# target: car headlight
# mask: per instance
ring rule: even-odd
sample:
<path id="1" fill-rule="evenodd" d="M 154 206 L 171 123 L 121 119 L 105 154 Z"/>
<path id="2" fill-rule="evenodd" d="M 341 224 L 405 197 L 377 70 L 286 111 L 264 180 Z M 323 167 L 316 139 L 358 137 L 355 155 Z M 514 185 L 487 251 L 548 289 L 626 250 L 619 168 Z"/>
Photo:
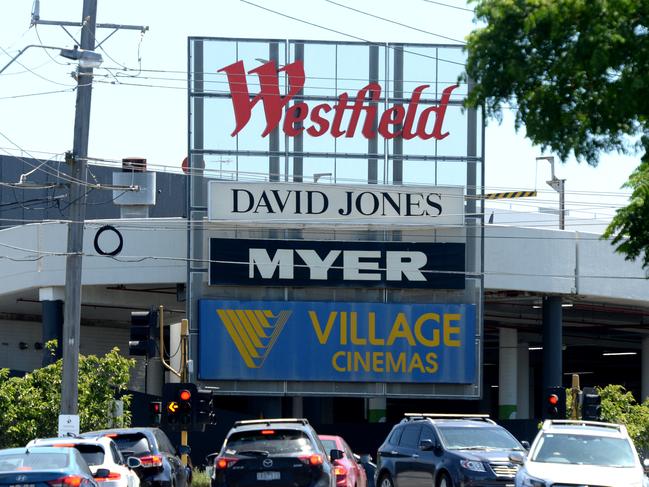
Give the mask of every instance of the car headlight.
<path id="1" fill-rule="evenodd" d="M 546 487 L 546 483 L 542 480 L 531 477 L 525 473 L 524 472 L 521 476 L 521 483 L 522 487 Z"/>
<path id="2" fill-rule="evenodd" d="M 468 470 L 474 471 L 477 472 L 486 472 L 485 468 L 482 462 L 478 461 L 466 460 L 461 460 L 460 463 L 462 467 Z"/>

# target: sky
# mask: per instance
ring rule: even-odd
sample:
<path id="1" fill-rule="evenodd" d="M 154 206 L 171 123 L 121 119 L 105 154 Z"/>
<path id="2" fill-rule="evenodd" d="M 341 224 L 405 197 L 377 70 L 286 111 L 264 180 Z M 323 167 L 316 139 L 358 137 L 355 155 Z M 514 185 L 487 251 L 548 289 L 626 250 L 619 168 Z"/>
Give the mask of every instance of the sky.
<path id="1" fill-rule="evenodd" d="M 145 34 L 131 30 L 117 30 L 102 45 L 103 66 L 95 71 L 91 114 L 89 156 L 111 160 L 134 156 L 145 157 L 151 165 L 178 167 L 187 152 L 187 103 L 186 78 L 187 36 L 275 38 L 326 40 L 353 40 L 342 32 L 370 41 L 394 42 L 446 43 L 450 41 L 430 33 L 461 40 L 477 25 L 463 0 L 441 0 L 445 5 L 425 0 L 340 0 L 336 2 L 399 22 L 412 28 L 399 26 L 349 10 L 326 0 L 249 0 L 254 3 L 339 32 L 332 32 L 263 10 L 241 0 L 98 0 L 98 22 L 149 26 Z M 48 158 L 72 149 L 76 83 L 71 74 L 76 67 L 62 59 L 55 50 L 29 48 L 0 77 L 0 153 Z M 490 120 L 487 125 L 485 159 L 487 192 L 523 190 L 539 190 L 539 197 L 527 200 L 506 200 L 490 204 L 487 212 L 496 211 L 495 223 L 508 221 L 522 225 L 556 227 L 557 214 L 539 215 L 539 207 L 557 208 L 559 195 L 544 182 L 550 178 L 550 163 L 535 158 L 550 154 L 532 146 L 521 131 L 514 130 L 512 113 L 505 112 L 502 124 Z M 570 160 L 563 164 L 555 160 L 555 175 L 566 180 L 567 228 L 598 232 L 627 198 L 621 187 L 638 163 L 637 157 L 605 154 L 596 167 Z M 61 27 L 46 25 L 29 27 L 34 0 L 2 0 L 0 4 L 0 69 L 25 46 L 35 44 L 71 48 L 74 43 L 70 36 L 78 37 L 79 27 L 70 27 L 67 34 Z M 41 20 L 80 21 L 82 0 L 40 0 Z M 111 30 L 101 29 L 98 34 L 99 41 L 110 34 Z M 519 213 L 507 215 L 510 210 L 528 212 L 524 217 Z"/>

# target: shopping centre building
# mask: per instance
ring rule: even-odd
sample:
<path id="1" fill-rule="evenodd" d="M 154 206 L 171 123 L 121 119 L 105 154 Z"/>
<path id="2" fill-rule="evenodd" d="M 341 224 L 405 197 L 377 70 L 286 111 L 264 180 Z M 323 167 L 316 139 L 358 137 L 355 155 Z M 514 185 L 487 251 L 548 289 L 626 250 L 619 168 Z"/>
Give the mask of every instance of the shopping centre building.
<path id="1" fill-rule="evenodd" d="M 649 283 L 639 263 L 628 262 L 598 235 L 575 231 L 490 224 L 484 220 L 484 125 L 481 112 L 461 106 L 471 85 L 462 80 L 464 54 L 458 46 L 198 38 L 189 41 L 188 156 L 181 172 L 158 173 L 119 165 L 90 166 L 94 176 L 105 183 L 138 189 L 90 193 L 84 239 L 81 353 L 102 353 L 115 346 L 128 351 L 130 313 L 163 305 L 168 324 L 189 318 L 191 380 L 216 392 L 221 406 L 264 415 L 316 416 L 318 422 L 373 421 L 398 417 L 405 411 L 485 412 L 504 419 L 539 417 L 545 387 L 570 384 L 572 373 L 580 373 L 582 386 L 622 383 L 640 399 L 649 396 Z M 42 342 L 62 334 L 67 229 L 65 207 L 57 202 L 57 189 L 0 188 L 0 242 L 3 276 L 0 282 L 0 365 L 20 374 L 43 364 Z M 130 386 L 136 391 L 159 394 L 163 378 L 159 360 L 139 361 Z M 39 162 L 4 156 L 0 169 L 1 181 L 16 181 Z M 33 181 L 56 182 L 57 173 L 40 171 Z M 172 333 L 170 350 L 178 340 Z"/>

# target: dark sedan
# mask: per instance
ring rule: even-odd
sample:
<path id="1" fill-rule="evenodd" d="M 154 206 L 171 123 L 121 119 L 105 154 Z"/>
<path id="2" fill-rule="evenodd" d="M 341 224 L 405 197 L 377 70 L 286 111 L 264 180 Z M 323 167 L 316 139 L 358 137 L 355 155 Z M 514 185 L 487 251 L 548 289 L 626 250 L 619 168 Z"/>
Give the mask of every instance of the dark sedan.
<path id="1" fill-rule="evenodd" d="M 114 441 L 125 458 L 132 456 L 139 458 L 143 465 L 135 470 L 140 477 L 141 487 L 187 487 L 191 482 L 191 469 L 183 465 L 179 455 L 164 432 L 158 428 L 143 428 L 121 428 L 82 433 L 84 437 L 101 436 L 108 436 Z"/>

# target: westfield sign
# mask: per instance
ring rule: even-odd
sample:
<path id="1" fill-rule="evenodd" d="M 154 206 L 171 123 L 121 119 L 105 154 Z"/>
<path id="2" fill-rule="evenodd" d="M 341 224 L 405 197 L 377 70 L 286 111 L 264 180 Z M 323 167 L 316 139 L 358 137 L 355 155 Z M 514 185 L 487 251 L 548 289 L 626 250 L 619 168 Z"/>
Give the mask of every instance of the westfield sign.
<path id="1" fill-rule="evenodd" d="M 353 138 L 358 129 L 366 139 L 374 139 L 378 134 L 387 139 L 401 137 L 406 140 L 417 138 L 442 140 L 450 134 L 443 131 L 443 122 L 451 94 L 458 85 L 452 85 L 443 90 L 438 106 L 429 106 L 417 114 L 418 106 L 423 93 L 430 85 L 421 85 L 415 88 L 407 105 L 396 104 L 379 114 L 378 109 L 382 88 L 378 83 L 370 83 L 360 89 L 352 99 L 348 93 L 341 93 L 335 105 L 321 103 L 311 107 L 301 100 L 288 105 L 303 90 L 306 78 L 302 61 L 297 61 L 278 68 L 274 62 L 267 62 L 247 72 L 241 60 L 219 70 L 227 75 L 233 106 L 236 125 L 231 135 L 235 136 L 244 129 L 250 120 L 253 108 L 261 101 L 267 125 L 261 135 L 265 137 L 282 124 L 283 132 L 288 136 L 293 137 L 304 132 L 313 137 L 318 137 L 328 133 L 335 138 L 342 137 Z M 246 75 L 257 75 L 261 91 L 256 94 L 250 94 Z M 281 96 L 279 72 L 285 72 L 288 80 L 288 94 Z"/>

